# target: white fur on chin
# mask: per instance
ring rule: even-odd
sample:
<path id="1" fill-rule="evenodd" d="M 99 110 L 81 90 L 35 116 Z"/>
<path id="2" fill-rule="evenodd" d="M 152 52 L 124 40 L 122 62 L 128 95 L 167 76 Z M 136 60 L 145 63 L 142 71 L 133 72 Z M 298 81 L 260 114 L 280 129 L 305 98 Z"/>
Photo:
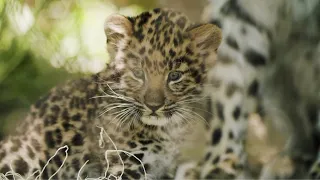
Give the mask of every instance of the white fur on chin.
<path id="1" fill-rule="evenodd" d="M 165 117 L 149 116 L 143 116 L 141 119 L 142 122 L 148 125 L 161 126 L 163 126 L 169 123 L 169 119 Z"/>

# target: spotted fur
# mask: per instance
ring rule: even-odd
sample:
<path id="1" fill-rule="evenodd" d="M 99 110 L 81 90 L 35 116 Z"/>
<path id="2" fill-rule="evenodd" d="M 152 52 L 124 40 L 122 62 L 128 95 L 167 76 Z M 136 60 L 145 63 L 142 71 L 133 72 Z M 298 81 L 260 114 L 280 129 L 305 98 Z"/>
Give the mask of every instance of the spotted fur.
<path id="1" fill-rule="evenodd" d="M 182 133 L 186 133 L 190 124 L 194 121 L 199 120 L 200 115 L 196 114 L 192 108 L 193 105 L 199 107 L 204 96 L 204 86 L 207 82 L 207 73 L 216 61 L 216 52 L 221 40 L 221 33 L 218 27 L 212 24 L 192 25 L 184 14 L 164 9 L 155 9 L 132 18 L 119 15 L 112 15 L 106 21 L 105 28 L 108 50 L 111 57 L 111 62 L 105 70 L 98 74 L 78 80 L 71 81 L 60 87 L 54 88 L 48 95 L 43 97 L 32 106 L 29 114 L 23 124 L 19 126 L 17 132 L 10 136 L 0 143 L 0 173 L 6 173 L 11 169 L 22 176 L 34 178 L 39 175 L 43 180 L 51 177 L 59 179 L 76 179 L 79 171 L 81 177 L 120 176 L 124 179 L 162 178 L 167 177 L 169 170 L 174 169 L 178 146 L 184 141 Z M 109 150 L 115 149 L 127 151 L 132 154 L 111 152 L 104 154 Z M 62 147 L 55 157 L 50 159 L 60 147 Z M 124 171 L 122 175 L 122 164 L 120 156 L 124 164 Z M 106 132 L 100 131 L 102 126 Z M 50 165 L 45 166 L 48 160 Z M 108 173 L 104 174 L 108 167 Z M 112 140 L 116 147 L 110 141 Z"/>
<path id="2" fill-rule="evenodd" d="M 244 145 L 248 118 L 250 114 L 259 114 L 263 119 L 267 116 L 261 103 L 261 99 L 263 95 L 262 89 L 264 85 L 263 81 L 266 75 L 266 69 L 275 61 L 274 52 L 281 53 L 280 50 L 276 51 L 273 48 L 280 44 L 286 44 L 290 38 L 289 35 L 297 31 L 301 27 L 305 29 L 306 26 L 301 26 L 302 19 L 310 14 L 317 3 L 317 0 L 306 3 L 302 7 L 302 2 L 281 0 L 277 1 L 229 0 L 211 0 L 204 13 L 203 20 L 218 25 L 222 30 L 224 37 L 218 52 L 218 60 L 216 66 L 214 66 L 209 76 L 209 82 L 214 85 L 214 89 L 211 88 L 211 106 L 207 106 L 213 114 L 207 137 L 207 146 L 202 159 L 199 163 L 185 170 L 187 177 L 194 178 L 208 179 L 239 178 L 247 178 L 248 167 Z M 261 178 L 273 178 L 282 176 L 275 171 L 270 171 L 268 176 L 261 176 Z M 301 9 L 308 10 L 302 13 Z M 287 174 L 282 178 L 288 178 Z"/>

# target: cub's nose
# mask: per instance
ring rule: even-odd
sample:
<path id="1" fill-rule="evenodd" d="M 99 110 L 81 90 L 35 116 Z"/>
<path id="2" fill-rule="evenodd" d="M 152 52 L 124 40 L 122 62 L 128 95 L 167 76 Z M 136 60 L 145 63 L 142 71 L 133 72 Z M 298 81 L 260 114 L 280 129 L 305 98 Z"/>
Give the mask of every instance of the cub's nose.
<path id="1" fill-rule="evenodd" d="M 160 108 L 164 105 L 163 104 L 159 105 L 151 105 L 146 103 L 146 105 L 151 111 L 152 109 L 153 114 L 154 113 Z"/>

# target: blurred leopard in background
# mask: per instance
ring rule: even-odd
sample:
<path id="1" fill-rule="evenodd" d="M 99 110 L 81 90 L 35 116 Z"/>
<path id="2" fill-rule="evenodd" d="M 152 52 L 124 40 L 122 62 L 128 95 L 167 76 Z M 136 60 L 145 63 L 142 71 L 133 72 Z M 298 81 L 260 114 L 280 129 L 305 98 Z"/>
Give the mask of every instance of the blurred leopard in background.
<path id="1" fill-rule="evenodd" d="M 220 87 L 221 94 L 212 98 L 216 102 L 224 102 L 222 108 L 214 102 L 211 111 L 216 112 L 216 116 L 208 133 L 207 144 L 203 158 L 197 163 L 183 167 L 180 175 L 185 173 L 186 177 L 207 179 L 236 178 L 259 178 L 263 179 L 278 178 L 296 178 L 319 177 L 315 171 L 319 166 L 315 164 L 308 176 L 309 169 L 316 156 L 317 147 L 319 147 L 319 131 L 318 124 L 320 115 L 319 100 L 319 59 L 317 55 L 319 50 L 320 14 L 317 10 L 320 6 L 319 0 L 303 1 L 296 0 L 290 1 L 283 0 L 277 1 L 231 0 L 209 0 L 209 4 L 204 11 L 202 21 L 218 25 L 221 29 L 224 37 L 218 52 L 218 60 L 213 69 L 216 73 L 209 77 Z M 267 129 L 258 131 L 268 131 L 266 142 L 258 141 L 269 145 L 260 147 L 252 141 L 252 126 L 248 135 L 246 127 L 251 124 L 251 119 L 260 121 Z M 231 123 L 235 121 L 239 123 L 233 130 L 231 138 L 222 139 L 219 145 L 215 144 L 216 134 L 216 122 Z M 225 89 L 229 92 L 239 92 L 241 101 L 227 102 L 229 93 L 224 93 L 221 89 Z M 234 155 L 237 158 L 221 157 L 221 150 Z M 230 145 L 236 149 L 243 149 L 241 153 L 235 153 L 229 150 Z M 229 163 L 231 159 L 238 159 L 238 163 L 231 164 L 228 168 L 223 168 Z M 232 112 L 229 107 L 240 107 L 238 111 Z"/>

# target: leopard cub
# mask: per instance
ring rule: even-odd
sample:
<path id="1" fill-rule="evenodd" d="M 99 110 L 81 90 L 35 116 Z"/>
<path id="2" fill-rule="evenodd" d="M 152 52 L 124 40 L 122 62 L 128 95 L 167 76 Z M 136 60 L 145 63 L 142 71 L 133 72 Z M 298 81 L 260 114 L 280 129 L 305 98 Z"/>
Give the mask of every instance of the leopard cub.
<path id="1" fill-rule="evenodd" d="M 177 148 L 183 141 L 184 134 L 192 121 L 201 119 L 192 107 L 197 106 L 203 98 L 203 91 L 208 72 L 216 61 L 216 52 L 221 40 L 221 33 L 219 28 L 213 24 L 192 25 L 184 14 L 165 9 L 155 9 L 132 18 L 119 15 L 113 15 L 107 18 L 104 29 L 107 37 L 107 46 L 111 59 L 106 69 L 99 73 L 92 76 L 69 82 L 62 86 L 54 88 L 47 96 L 43 97 L 31 107 L 31 111 L 17 132 L 8 137 L 0 143 L 0 174 L 12 171 L 24 177 L 37 178 L 74 179 L 78 177 L 90 177 L 94 178 L 103 177 L 129 179 L 163 178 L 175 163 L 175 159 L 178 154 Z M 6 174 L 8 178 L 18 177 L 17 174 Z"/>

